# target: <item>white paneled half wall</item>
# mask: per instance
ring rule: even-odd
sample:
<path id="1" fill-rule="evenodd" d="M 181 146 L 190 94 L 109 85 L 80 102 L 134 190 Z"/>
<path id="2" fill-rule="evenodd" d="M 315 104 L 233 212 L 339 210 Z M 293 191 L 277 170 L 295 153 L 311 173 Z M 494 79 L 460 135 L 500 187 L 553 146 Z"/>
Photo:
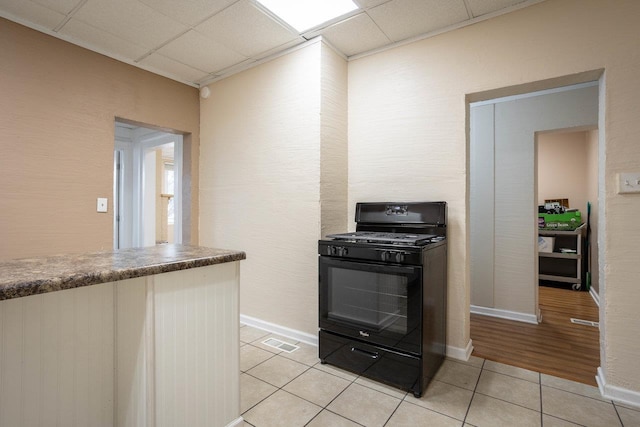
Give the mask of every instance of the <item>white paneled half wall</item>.
<path id="1" fill-rule="evenodd" d="M 0 302 L 0 426 L 132 426 L 228 426 L 241 422 L 239 400 L 239 356 L 238 261 L 210 266 L 13 299 Z"/>

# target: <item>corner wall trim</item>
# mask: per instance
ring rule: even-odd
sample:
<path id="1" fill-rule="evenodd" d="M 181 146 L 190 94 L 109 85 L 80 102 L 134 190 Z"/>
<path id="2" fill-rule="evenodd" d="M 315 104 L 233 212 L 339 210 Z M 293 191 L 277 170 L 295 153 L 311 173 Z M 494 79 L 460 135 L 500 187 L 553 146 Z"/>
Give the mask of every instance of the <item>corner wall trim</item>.
<path id="1" fill-rule="evenodd" d="M 260 319 L 241 314 L 240 317 L 240 322 L 250 326 L 296 340 L 314 346 L 318 347 L 318 335 L 311 334 L 268 322 Z"/>
<path id="2" fill-rule="evenodd" d="M 596 381 L 599 389 L 602 396 L 615 402 L 630 405 L 636 407 L 640 407 L 640 392 L 635 391 L 607 384 L 604 373 L 601 367 L 597 367 Z"/>
<path id="3" fill-rule="evenodd" d="M 467 361 L 470 359 L 473 349 L 472 341 L 470 338 L 465 348 L 455 347 L 447 345 L 446 352 L 447 357 L 458 360 Z"/>
<path id="4" fill-rule="evenodd" d="M 594 301 L 599 308 L 600 305 L 600 301 L 599 294 L 593 289 L 595 288 L 590 288 L 589 292 Z"/>
<path id="5" fill-rule="evenodd" d="M 477 314 L 506 319 L 533 324 L 538 324 L 538 316 L 534 314 L 529 314 L 505 310 L 485 307 L 470 305 L 470 313 Z"/>

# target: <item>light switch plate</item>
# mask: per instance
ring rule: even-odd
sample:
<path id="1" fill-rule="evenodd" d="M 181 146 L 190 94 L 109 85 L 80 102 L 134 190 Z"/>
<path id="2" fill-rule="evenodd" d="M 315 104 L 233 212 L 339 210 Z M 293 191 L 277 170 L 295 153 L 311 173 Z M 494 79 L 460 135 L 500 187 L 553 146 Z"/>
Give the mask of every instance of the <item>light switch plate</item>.
<path id="1" fill-rule="evenodd" d="M 104 213 L 106 213 L 108 210 L 108 199 L 106 198 L 98 198 L 97 201 L 97 212 Z"/>
<path id="2" fill-rule="evenodd" d="M 640 193 L 640 171 L 635 173 L 618 173 L 618 194 Z"/>

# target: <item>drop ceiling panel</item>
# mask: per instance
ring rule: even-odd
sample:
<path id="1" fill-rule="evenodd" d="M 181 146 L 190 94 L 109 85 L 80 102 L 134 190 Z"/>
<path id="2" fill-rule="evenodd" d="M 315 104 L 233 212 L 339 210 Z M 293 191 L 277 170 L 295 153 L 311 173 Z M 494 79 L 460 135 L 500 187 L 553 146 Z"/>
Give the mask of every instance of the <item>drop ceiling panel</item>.
<path id="1" fill-rule="evenodd" d="M 251 57 L 296 39 L 303 41 L 299 36 L 277 22 L 257 8 L 248 0 L 241 0 L 230 7 L 197 26 L 196 30 L 211 39 L 216 41 L 245 56 Z"/>
<path id="2" fill-rule="evenodd" d="M 65 15 L 59 13 L 28 0 L 2 0 L 0 8 L 1 15 L 10 18 L 14 18 L 35 24 L 46 29 L 52 29 L 56 27 L 65 19 Z"/>
<path id="3" fill-rule="evenodd" d="M 136 65 L 139 58 L 141 66 L 195 85 L 232 74 L 266 58 L 282 53 L 312 37 L 321 35 L 346 56 L 358 55 L 407 39 L 450 28 L 456 24 L 470 24 L 475 17 L 484 17 L 510 12 L 514 5 L 530 6 L 543 0 L 354 0 L 364 11 L 328 26 L 305 33 L 304 37 L 259 7 L 255 0 L 0 0 L 0 15 L 39 30 Z"/>
<path id="4" fill-rule="evenodd" d="M 501 9 L 512 6 L 519 3 L 521 3 L 525 0 L 467 0 L 467 4 L 468 4 L 474 17 L 477 17 L 485 14 L 494 12 Z"/>
<path id="5" fill-rule="evenodd" d="M 246 69 L 256 62 L 256 60 L 249 58 L 242 62 L 234 64 L 230 67 L 220 70 L 215 73 L 211 73 L 204 78 L 199 80 L 197 83 L 202 84 L 208 84 L 212 81 L 222 76 L 234 74 L 232 73 L 237 72 Z"/>
<path id="6" fill-rule="evenodd" d="M 78 43 L 86 47 L 90 47 L 100 52 L 107 53 L 111 56 L 119 57 L 133 61 L 140 57 L 149 50 L 136 44 L 122 39 L 105 31 L 92 27 L 78 20 L 72 19 L 63 27 L 60 33 L 73 39 L 78 41 Z"/>
<path id="7" fill-rule="evenodd" d="M 52 10 L 65 15 L 72 11 L 82 0 L 32 0 L 33 2 Z"/>
<path id="8" fill-rule="evenodd" d="M 386 35 L 394 41 L 399 41 L 449 26 L 470 19 L 463 0 L 391 0 L 391 1 L 371 9 L 367 12 Z"/>
<path id="9" fill-rule="evenodd" d="M 380 5 L 380 4 L 390 1 L 388 0 L 355 0 L 355 2 L 360 8 L 364 9 Z"/>
<path id="10" fill-rule="evenodd" d="M 152 8 L 189 26 L 194 26 L 238 0 L 145 0 L 139 0 L 143 3 Z"/>
<path id="11" fill-rule="evenodd" d="M 236 63 L 244 61 L 246 57 L 228 48 L 222 44 L 212 40 L 206 37 L 195 30 L 191 30 L 158 50 L 158 52 L 165 56 L 178 61 L 191 67 L 211 73 L 231 66 Z"/>
<path id="12" fill-rule="evenodd" d="M 146 66 L 151 67 L 164 73 L 175 77 L 179 80 L 186 82 L 194 82 L 205 78 L 208 74 L 202 71 L 186 65 L 157 53 L 153 53 L 139 62 Z"/>
<path id="13" fill-rule="evenodd" d="M 324 29 L 321 33 L 328 41 L 347 56 L 351 56 L 363 52 L 378 48 L 390 43 L 389 39 L 377 26 L 366 13 L 361 13 L 347 20 L 343 21 Z"/>
<path id="14" fill-rule="evenodd" d="M 74 17 L 89 25 L 118 36 L 128 41 L 133 42 L 150 49 L 154 48 L 188 29 L 188 27 L 156 11 L 137 0 L 88 0 L 86 4 L 80 8 Z"/>
<path id="15" fill-rule="evenodd" d="M 284 44 L 275 47 L 269 50 L 262 52 L 258 55 L 254 55 L 253 59 L 258 60 L 283 52 L 300 44 L 307 41 L 301 37 Z"/>

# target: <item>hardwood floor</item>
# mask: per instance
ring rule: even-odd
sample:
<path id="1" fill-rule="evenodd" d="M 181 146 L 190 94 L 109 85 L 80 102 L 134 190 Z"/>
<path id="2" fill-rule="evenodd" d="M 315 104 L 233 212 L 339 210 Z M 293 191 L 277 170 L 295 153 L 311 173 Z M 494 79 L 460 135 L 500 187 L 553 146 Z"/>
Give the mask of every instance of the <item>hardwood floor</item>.
<path id="1" fill-rule="evenodd" d="M 474 348 L 473 355 L 483 358 L 544 373 L 595 386 L 596 371 L 599 364 L 599 329 L 595 327 L 571 323 L 569 318 L 574 318 L 598 322 L 598 308 L 588 292 L 577 292 L 572 290 L 539 286 L 539 303 L 543 321 L 536 325 L 475 314 L 471 314 L 471 337 Z"/>

